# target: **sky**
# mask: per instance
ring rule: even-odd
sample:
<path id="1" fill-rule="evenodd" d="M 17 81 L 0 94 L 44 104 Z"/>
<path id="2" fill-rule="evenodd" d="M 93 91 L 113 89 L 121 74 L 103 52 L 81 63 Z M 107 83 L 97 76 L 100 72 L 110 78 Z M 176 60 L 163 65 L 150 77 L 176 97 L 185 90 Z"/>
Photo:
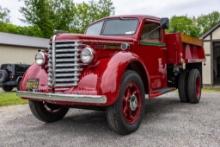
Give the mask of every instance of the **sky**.
<path id="1" fill-rule="evenodd" d="M 183 15 L 194 16 L 198 16 L 202 14 L 207 14 L 213 11 L 220 11 L 220 0 L 112 0 L 115 7 L 115 15 L 134 14 L 143 14 L 156 16 L 161 17 L 170 17 L 174 15 Z M 24 18 L 23 17 L 19 10 L 24 4 L 23 4 L 22 0 L 0 0 L 0 5 L 5 8 L 8 8 L 10 11 L 10 21 L 15 24 L 20 25 L 25 25 L 20 19 Z M 75 0 L 73 1 L 79 3 L 83 1 L 83 0 Z M 88 0 L 84 0 L 85 2 L 90 1 Z"/>

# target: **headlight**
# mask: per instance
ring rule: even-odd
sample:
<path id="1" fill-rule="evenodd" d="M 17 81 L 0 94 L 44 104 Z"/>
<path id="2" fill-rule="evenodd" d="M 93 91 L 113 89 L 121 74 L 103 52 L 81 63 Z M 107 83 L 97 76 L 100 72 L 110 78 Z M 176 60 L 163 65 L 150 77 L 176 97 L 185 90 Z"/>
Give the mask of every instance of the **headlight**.
<path id="1" fill-rule="evenodd" d="M 87 47 L 83 49 L 81 53 L 81 60 L 84 64 L 88 64 L 91 63 L 94 58 L 94 50 L 91 48 Z"/>
<path id="2" fill-rule="evenodd" d="M 45 54 L 41 51 L 37 53 L 35 57 L 35 60 L 36 64 L 41 65 L 45 64 L 45 59 L 46 61 L 45 56 Z"/>

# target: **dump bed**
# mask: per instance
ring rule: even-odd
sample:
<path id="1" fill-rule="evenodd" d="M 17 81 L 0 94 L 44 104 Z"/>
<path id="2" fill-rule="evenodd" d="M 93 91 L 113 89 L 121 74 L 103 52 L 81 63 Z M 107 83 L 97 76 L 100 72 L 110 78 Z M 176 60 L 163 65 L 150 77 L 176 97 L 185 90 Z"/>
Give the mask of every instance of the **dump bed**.
<path id="1" fill-rule="evenodd" d="M 202 62 L 205 60 L 205 56 L 203 46 L 203 42 L 199 39 L 185 35 L 181 33 L 175 33 L 173 34 L 166 34 L 165 39 L 166 39 L 167 49 L 167 54 L 168 64 L 174 64 L 189 63 Z"/>

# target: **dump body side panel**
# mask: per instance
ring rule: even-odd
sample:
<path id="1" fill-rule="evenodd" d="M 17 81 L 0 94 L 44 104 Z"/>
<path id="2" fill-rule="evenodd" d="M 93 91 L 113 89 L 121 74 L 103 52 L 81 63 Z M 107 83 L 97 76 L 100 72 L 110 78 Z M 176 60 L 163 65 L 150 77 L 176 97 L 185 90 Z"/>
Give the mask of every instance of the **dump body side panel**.
<path id="1" fill-rule="evenodd" d="M 204 61 L 205 57 L 202 41 L 196 38 L 191 37 L 180 33 L 175 33 L 173 34 L 166 34 L 165 38 L 166 40 L 168 50 L 167 51 L 167 63 L 170 64 L 174 64 L 189 63 L 200 62 Z"/>

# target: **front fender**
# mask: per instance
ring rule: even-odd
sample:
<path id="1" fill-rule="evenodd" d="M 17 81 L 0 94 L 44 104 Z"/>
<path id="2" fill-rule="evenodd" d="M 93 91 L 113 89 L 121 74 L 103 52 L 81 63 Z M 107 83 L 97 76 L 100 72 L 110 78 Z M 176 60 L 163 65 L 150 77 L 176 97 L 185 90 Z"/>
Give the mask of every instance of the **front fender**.
<path id="1" fill-rule="evenodd" d="M 48 83 L 48 78 L 46 70 L 40 66 L 36 64 L 32 64 L 34 65 L 31 65 L 25 73 L 20 83 L 19 88 L 22 91 L 27 91 L 28 89 L 26 87 L 27 81 L 31 79 L 32 80 L 38 80 L 39 82 L 39 91 L 43 91 L 47 92 L 48 90 L 47 81 Z"/>
<path id="2" fill-rule="evenodd" d="M 143 65 L 144 65 L 140 58 L 135 54 L 130 52 L 129 52 L 122 51 L 117 53 L 110 58 L 107 63 L 103 63 L 103 65 L 106 65 L 100 78 L 99 87 L 100 93 L 107 96 L 108 100 L 108 105 L 110 105 L 114 104 L 117 99 L 118 98 L 121 87 L 121 81 L 126 70 L 129 64 L 134 61 L 137 61 Z M 144 66 L 146 74 L 148 75 L 148 73 L 145 67 L 146 66 Z"/>
<path id="3" fill-rule="evenodd" d="M 107 102 L 104 106 L 109 106 L 115 103 L 119 95 L 119 94 L 121 87 L 121 81 L 126 70 L 129 64 L 133 62 L 134 61 L 136 61 L 142 64 L 145 69 L 146 74 L 148 77 L 148 73 L 142 61 L 136 54 L 129 52 L 122 51 L 114 54 L 113 56 L 105 58 L 99 59 L 99 61 L 97 61 L 96 65 L 89 67 L 85 67 L 85 68 L 81 74 L 80 80 L 79 81 L 78 86 L 70 88 L 64 91 L 56 91 L 59 92 L 66 93 L 66 94 L 99 95 L 105 95 L 107 98 Z M 37 89 L 41 92 L 51 92 L 48 87 L 47 82 L 48 84 L 48 75 L 45 69 L 35 64 L 33 64 L 26 72 L 23 77 L 22 81 L 20 83 L 20 87 L 21 91 L 26 91 L 26 84 L 28 80 L 33 79 L 38 79 L 39 81 L 39 89 Z"/>

